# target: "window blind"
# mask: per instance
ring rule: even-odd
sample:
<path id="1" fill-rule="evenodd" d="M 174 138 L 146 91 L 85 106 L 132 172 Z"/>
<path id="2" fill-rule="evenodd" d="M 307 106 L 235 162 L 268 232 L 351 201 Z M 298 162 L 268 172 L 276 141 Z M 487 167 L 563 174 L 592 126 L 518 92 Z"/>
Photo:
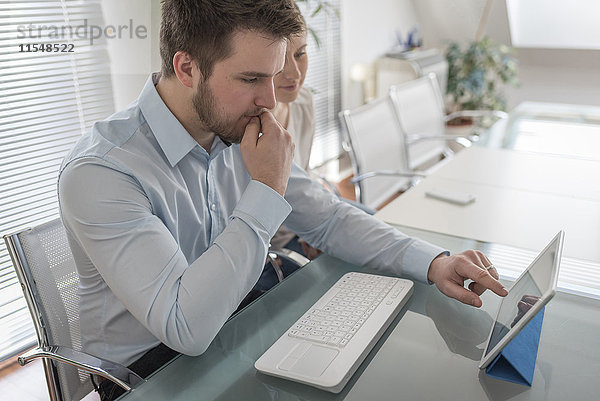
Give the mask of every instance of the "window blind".
<path id="1" fill-rule="evenodd" d="M 340 19 L 331 9 L 340 9 L 340 0 L 329 0 L 329 4 L 332 8 L 324 8 L 314 15 L 313 13 L 318 5 L 317 1 L 298 2 L 299 7 L 305 17 L 307 24 L 320 40 L 318 45 L 310 32 L 307 36 L 307 52 L 309 59 L 309 65 L 304 85 L 312 90 L 315 109 L 316 128 L 313 143 L 310 162 L 310 167 L 315 167 L 339 156 L 341 152 L 340 137 L 340 128 L 338 114 L 341 109 L 341 71 L 340 62 L 341 58 Z"/>
<path id="2" fill-rule="evenodd" d="M 36 225 L 59 216 L 56 189 L 57 176 L 61 161 L 83 132 L 89 129 L 94 122 L 110 115 L 114 110 L 108 57 L 105 37 L 92 38 L 98 34 L 98 27 L 104 27 L 100 0 L 72 1 L 0 1 L 0 233 L 5 234 Z M 30 316 L 4 242 L 0 240 L 0 362 L 35 344 L 35 335 Z M 44 52 L 38 48 L 43 45 Z"/>

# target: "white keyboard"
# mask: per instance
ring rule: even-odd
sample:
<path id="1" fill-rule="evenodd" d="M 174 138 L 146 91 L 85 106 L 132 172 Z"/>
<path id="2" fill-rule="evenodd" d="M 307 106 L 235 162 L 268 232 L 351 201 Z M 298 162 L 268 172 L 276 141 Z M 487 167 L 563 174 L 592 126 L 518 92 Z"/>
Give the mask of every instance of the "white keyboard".
<path id="1" fill-rule="evenodd" d="M 337 282 L 256 361 L 255 366 L 257 370 L 266 374 L 285 378 L 303 383 L 336 393 L 340 392 L 413 292 L 413 284 L 410 280 L 353 272 L 345 275 Z"/>

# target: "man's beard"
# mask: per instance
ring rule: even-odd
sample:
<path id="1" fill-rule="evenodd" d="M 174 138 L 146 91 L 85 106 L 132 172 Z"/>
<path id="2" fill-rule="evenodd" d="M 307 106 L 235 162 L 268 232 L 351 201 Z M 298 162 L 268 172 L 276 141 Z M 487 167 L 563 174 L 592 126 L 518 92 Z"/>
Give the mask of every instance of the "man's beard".
<path id="1" fill-rule="evenodd" d="M 236 123 L 241 120 L 233 121 L 228 121 L 226 117 L 218 111 L 214 95 L 206 82 L 200 82 L 192 99 L 193 106 L 200 122 L 207 131 L 213 132 L 222 140 L 229 143 L 240 143 L 245 131 L 245 126 L 236 129 Z M 258 115 L 264 111 L 261 109 L 257 109 L 246 115 Z"/>

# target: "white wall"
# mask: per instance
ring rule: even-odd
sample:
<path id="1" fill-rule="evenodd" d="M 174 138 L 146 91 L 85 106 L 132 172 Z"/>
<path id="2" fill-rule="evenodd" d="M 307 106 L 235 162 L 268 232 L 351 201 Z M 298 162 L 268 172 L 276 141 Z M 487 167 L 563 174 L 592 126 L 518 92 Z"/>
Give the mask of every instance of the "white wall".
<path id="1" fill-rule="evenodd" d="M 146 34 L 129 36 L 125 30 L 123 37 L 107 40 L 108 51 L 111 62 L 113 92 L 116 111 L 124 108 L 131 102 L 137 98 L 150 73 L 160 70 L 159 41 L 160 11 L 160 0 L 103 0 L 102 5 L 105 26 L 133 25 L 134 27 L 143 26 L 142 31 Z"/>
<path id="2" fill-rule="evenodd" d="M 515 105 L 525 100 L 578 104 L 586 104 L 600 106 L 600 51 L 523 49 L 521 49 L 519 50 L 520 70 L 519 76 L 521 83 L 520 87 L 507 90 L 511 105 Z"/>
<path id="3" fill-rule="evenodd" d="M 408 32 L 416 25 L 417 19 L 411 0 L 374 0 L 368 1 L 344 0 L 341 5 L 342 63 L 342 108 L 353 108 L 362 103 L 361 85 L 351 82 L 350 77 L 350 71 L 353 66 L 359 64 L 370 64 L 377 58 L 393 48 L 397 43 L 396 32 L 400 32 L 404 40 Z"/>
<path id="4" fill-rule="evenodd" d="M 465 41 L 472 40 L 475 36 L 484 8 L 486 0 L 411 0 L 414 6 L 423 34 L 425 47 L 445 47 L 449 41 Z"/>

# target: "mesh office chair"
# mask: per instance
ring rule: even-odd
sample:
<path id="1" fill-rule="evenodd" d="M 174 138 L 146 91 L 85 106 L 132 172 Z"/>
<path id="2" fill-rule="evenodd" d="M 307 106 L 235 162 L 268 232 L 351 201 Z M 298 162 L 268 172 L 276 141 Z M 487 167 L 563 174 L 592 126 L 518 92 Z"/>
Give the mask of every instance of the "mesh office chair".
<path id="1" fill-rule="evenodd" d="M 431 73 L 426 76 L 401 84 L 390 87 L 390 96 L 395 107 L 402 129 L 405 134 L 405 144 L 408 156 L 408 167 L 413 170 L 436 161 L 453 153 L 448 142 L 454 142 L 463 147 L 468 147 L 476 137 L 467 138 L 446 133 L 446 122 L 459 117 L 465 117 L 480 118 L 484 117 L 499 118 L 508 118 L 507 114 L 501 111 L 489 110 L 478 110 L 460 111 L 446 116 L 442 94 L 435 74 Z"/>
<path id="2" fill-rule="evenodd" d="M 400 190 L 408 188 L 421 174 L 410 171 L 403 133 L 391 98 L 388 96 L 350 110 L 345 110 L 340 113 L 340 118 L 346 137 L 343 143 L 345 150 L 349 152 L 354 171 L 354 178 L 350 181 L 355 184 L 356 199 L 370 208 L 376 208 Z"/>
<path id="3" fill-rule="evenodd" d="M 59 218 L 47 223 L 4 237 L 31 314 L 38 339 L 38 347 L 18 357 L 19 364 L 24 365 L 36 358 L 42 358 L 51 401 L 77 401 L 93 390 L 89 373 L 99 375 L 116 383 L 127 391 L 144 381 L 138 375 L 125 367 L 81 352 L 81 336 L 79 322 L 79 299 L 78 292 L 79 280 L 65 230 Z"/>

